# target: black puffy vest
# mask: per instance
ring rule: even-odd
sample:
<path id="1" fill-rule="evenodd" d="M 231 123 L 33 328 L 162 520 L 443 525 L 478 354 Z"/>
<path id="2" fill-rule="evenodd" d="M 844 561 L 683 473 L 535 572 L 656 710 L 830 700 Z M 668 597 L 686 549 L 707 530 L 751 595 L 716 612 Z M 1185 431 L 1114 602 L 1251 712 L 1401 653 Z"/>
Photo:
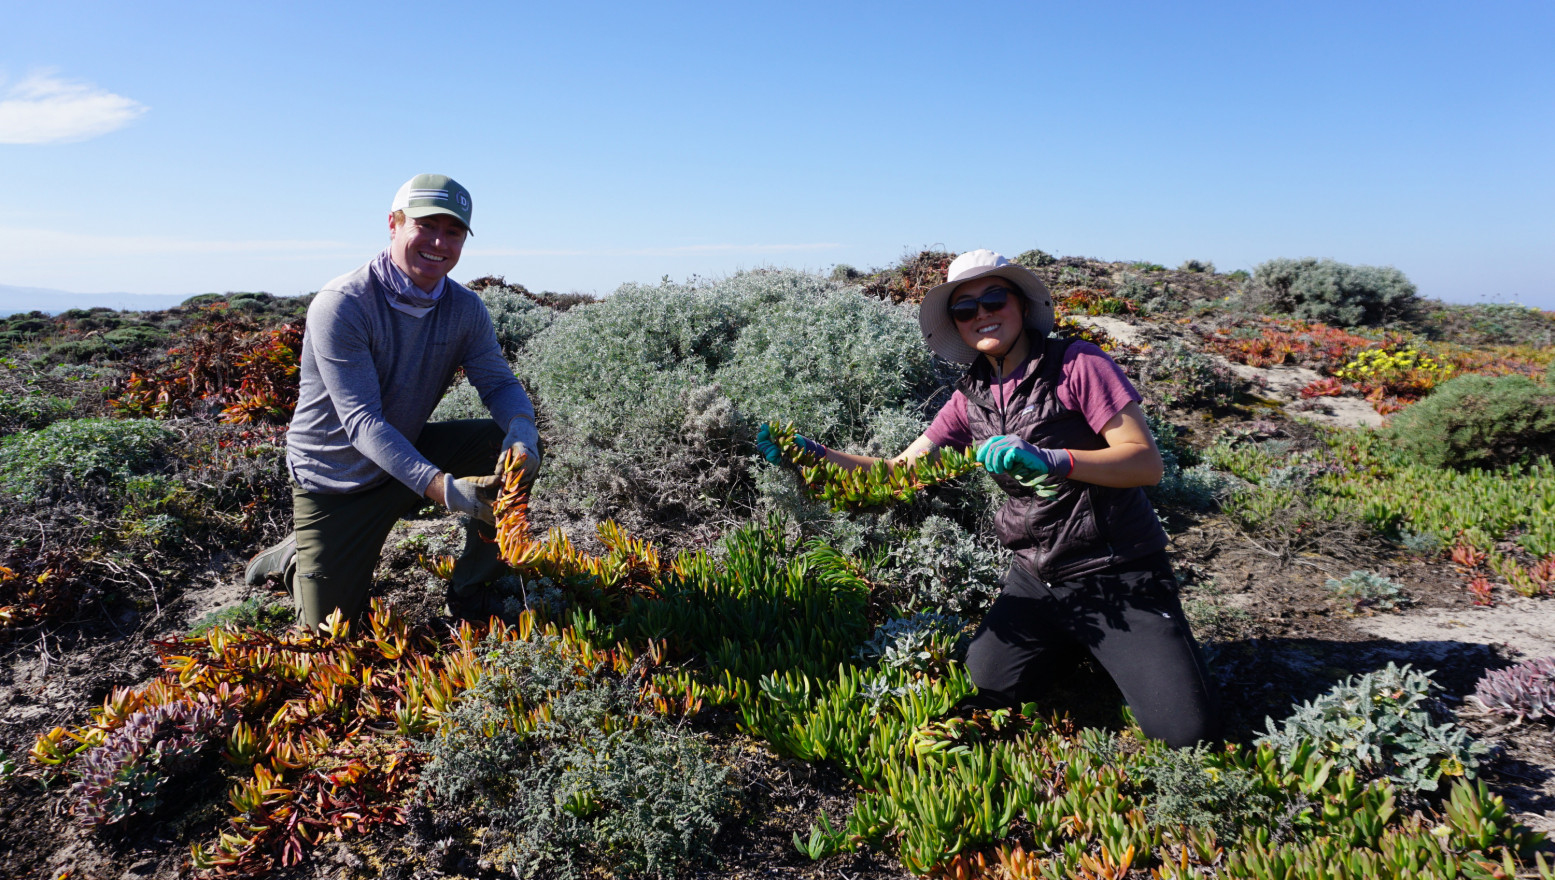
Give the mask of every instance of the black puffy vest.
<path id="1" fill-rule="evenodd" d="M 1142 488 L 1118 489 L 1065 479 L 1049 478 L 1059 491 L 1053 497 L 1041 498 L 1008 476 L 992 476 L 1010 499 L 996 512 L 995 525 L 999 540 L 1039 577 L 1050 583 L 1097 571 L 1165 549 L 1168 539 Z M 1056 396 L 1068 339 L 1033 340 L 1042 350 L 1006 401 L 995 398 L 992 392 L 993 367 L 981 356 L 956 386 L 968 400 L 967 418 L 976 446 L 995 435 L 1013 434 L 1038 447 L 1092 450 L 1106 447 L 1106 441 L 1089 427 L 1082 412 L 1063 408 Z"/>

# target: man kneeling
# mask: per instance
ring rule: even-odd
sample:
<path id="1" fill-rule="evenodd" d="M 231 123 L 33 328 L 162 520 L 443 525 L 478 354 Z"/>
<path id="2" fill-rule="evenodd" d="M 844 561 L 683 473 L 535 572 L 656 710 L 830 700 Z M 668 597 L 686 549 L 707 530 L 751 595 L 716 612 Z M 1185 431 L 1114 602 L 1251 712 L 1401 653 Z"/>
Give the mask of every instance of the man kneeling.
<path id="1" fill-rule="evenodd" d="M 447 277 L 457 263 L 470 230 L 471 202 L 468 191 L 446 175 L 423 174 L 409 180 L 395 195 L 388 218 L 390 245 L 370 262 L 326 284 L 309 307 L 302 347 L 299 400 L 287 436 L 287 465 L 293 489 L 293 533 L 249 562 L 245 580 L 253 586 L 279 574 L 291 591 L 302 625 L 315 628 L 337 608 L 350 620 L 363 612 L 381 548 L 395 522 L 430 500 L 467 517 L 466 546 L 455 567 L 450 591 L 457 600 L 501 573 L 490 509 L 499 483 L 494 475 L 501 452 L 515 446 L 529 457 L 524 480 L 533 482 L 541 452 L 530 398 L 503 358 L 488 311 L 478 296 Z M 460 367 L 493 418 L 427 423 Z"/>

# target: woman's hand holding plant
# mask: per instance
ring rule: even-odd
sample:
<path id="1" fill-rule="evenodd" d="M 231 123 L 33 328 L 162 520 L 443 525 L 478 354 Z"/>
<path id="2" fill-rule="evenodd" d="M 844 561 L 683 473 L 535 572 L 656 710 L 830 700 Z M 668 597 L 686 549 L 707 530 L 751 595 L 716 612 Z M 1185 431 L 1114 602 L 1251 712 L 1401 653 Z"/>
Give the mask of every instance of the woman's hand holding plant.
<path id="1" fill-rule="evenodd" d="M 785 459 L 781 449 L 771 435 L 769 424 L 763 423 L 758 430 L 756 444 L 759 452 L 772 464 L 785 464 Z M 824 458 L 828 449 L 825 446 L 796 433 L 793 436 L 793 442 L 804 452 L 818 458 Z"/>
<path id="2" fill-rule="evenodd" d="M 1066 477 L 1072 472 L 1074 465 L 1073 457 L 1068 450 L 1037 447 L 1018 437 L 1011 435 L 997 435 L 985 442 L 976 452 L 976 459 L 989 473 L 1008 475 L 1029 486 L 1049 474 L 1059 477 Z"/>

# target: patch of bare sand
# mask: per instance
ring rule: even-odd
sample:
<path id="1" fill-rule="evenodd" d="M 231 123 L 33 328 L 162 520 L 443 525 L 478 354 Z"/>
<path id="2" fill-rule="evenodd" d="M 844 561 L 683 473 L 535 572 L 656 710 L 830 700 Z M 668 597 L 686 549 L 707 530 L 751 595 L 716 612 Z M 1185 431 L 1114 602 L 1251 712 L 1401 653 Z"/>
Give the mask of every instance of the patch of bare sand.
<path id="1" fill-rule="evenodd" d="M 1499 650 L 1503 655 L 1525 659 L 1555 655 L 1555 602 L 1518 598 L 1500 602 L 1496 606 L 1420 610 L 1402 614 L 1386 614 L 1354 619 L 1353 626 L 1368 634 L 1400 642 L 1464 643 L 1483 644 Z"/>

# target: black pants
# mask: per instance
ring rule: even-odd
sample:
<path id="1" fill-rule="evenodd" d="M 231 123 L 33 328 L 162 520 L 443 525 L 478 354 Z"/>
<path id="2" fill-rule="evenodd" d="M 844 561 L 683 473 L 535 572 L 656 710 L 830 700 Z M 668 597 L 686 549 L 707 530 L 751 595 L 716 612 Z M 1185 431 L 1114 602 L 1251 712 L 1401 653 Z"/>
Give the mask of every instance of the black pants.
<path id="1" fill-rule="evenodd" d="M 975 634 L 966 659 L 971 676 L 981 691 L 970 704 L 987 707 L 1013 706 L 1032 699 L 1051 675 L 1054 660 L 1077 645 L 1089 651 L 1115 681 L 1145 734 L 1179 748 L 1212 738 L 1217 728 L 1217 704 L 1200 653 L 1183 614 L 1169 562 L 1164 551 L 1111 569 L 1052 584 L 1042 582 L 1017 559 L 1006 574 L 1003 589 Z"/>

